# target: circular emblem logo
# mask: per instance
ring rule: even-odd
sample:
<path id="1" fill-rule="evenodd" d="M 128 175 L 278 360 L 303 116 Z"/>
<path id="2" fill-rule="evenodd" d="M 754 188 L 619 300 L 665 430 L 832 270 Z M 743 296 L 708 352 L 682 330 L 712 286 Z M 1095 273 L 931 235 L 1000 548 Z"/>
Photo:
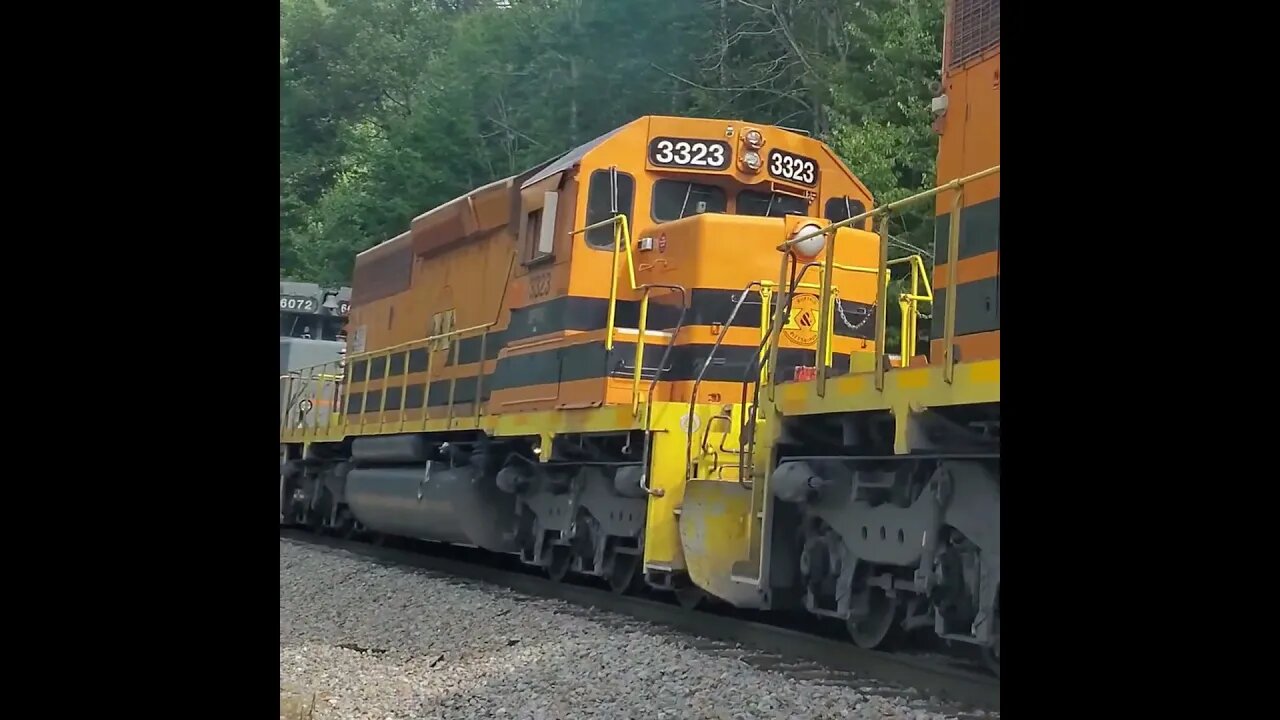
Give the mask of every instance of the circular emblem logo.
<path id="1" fill-rule="evenodd" d="M 819 318 L 819 302 L 816 296 L 809 294 L 798 294 L 793 297 L 789 319 L 782 329 L 782 333 L 788 341 L 798 345 L 810 346 L 816 344 Z"/>

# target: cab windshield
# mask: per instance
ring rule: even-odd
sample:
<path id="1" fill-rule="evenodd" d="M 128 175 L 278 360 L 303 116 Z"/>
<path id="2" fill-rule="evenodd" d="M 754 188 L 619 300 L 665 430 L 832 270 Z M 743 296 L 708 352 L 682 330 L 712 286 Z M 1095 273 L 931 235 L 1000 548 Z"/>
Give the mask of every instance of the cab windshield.
<path id="1" fill-rule="evenodd" d="M 772 217 L 781 217 L 791 214 L 807 214 L 809 201 L 800 197 L 778 193 L 765 193 L 748 190 L 743 190 L 737 195 L 736 214 Z"/>

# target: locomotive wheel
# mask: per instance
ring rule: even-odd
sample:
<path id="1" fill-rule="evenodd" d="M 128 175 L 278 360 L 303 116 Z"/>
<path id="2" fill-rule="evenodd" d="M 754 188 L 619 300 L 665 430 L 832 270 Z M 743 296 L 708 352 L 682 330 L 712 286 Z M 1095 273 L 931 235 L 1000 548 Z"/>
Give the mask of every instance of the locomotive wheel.
<path id="1" fill-rule="evenodd" d="M 638 580 L 641 556 L 634 554 L 615 553 L 611 572 L 609 574 L 607 581 L 611 591 L 620 595 L 626 594 L 636 586 Z"/>
<path id="2" fill-rule="evenodd" d="M 901 624 L 905 609 L 896 597 L 888 597 L 880 587 L 865 588 L 862 593 L 870 593 L 868 615 L 855 621 L 851 618 L 845 622 L 853 642 L 859 647 L 865 649 L 885 648 L 891 645 L 901 633 Z"/>
<path id="3" fill-rule="evenodd" d="M 570 547 L 561 545 L 552 545 L 549 550 L 550 556 L 550 561 L 546 567 L 546 571 L 549 578 L 555 582 L 563 582 L 568 574 L 572 562 L 573 556 Z"/>

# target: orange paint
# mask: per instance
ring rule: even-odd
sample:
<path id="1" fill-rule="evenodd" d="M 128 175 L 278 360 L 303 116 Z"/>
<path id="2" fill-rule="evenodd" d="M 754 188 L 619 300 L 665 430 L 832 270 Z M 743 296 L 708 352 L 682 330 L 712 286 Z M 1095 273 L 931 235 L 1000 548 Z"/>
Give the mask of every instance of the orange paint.
<path id="1" fill-rule="evenodd" d="M 616 171 L 620 188 L 630 187 L 630 199 L 618 197 L 629 217 L 637 283 L 683 286 L 688 296 L 703 288 L 738 294 L 752 281 L 777 282 L 781 255 L 776 249 L 797 221 L 739 214 L 741 192 L 778 193 L 773 203 L 801 203 L 820 226 L 827 200 L 847 198 L 869 209 L 874 203 L 865 186 L 818 140 L 774 127 L 738 121 L 653 116 L 627 124 L 577 158 L 487 185 L 415 217 L 407 232 L 359 255 L 356 262 L 355 301 L 348 326 L 353 340 L 361 336 L 368 352 L 427 337 L 452 312 L 454 330 L 491 323 L 490 333 L 511 329 L 512 312 L 523 312 L 517 328 L 530 336 L 505 338 L 497 360 L 484 363 L 488 373 L 533 354 L 606 341 L 603 321 L 597 329 L 561 330 L 552 309 L 524 311 L 563 297 L 608 299 L 614 259 L 611 247 L 592 246 L 578 229 L 587 226 L 589 205 L 608 215 L 609 171 Z M 491 414 L 631 403 L 632 378 L 602 376 L 596 379 L 527 385 L 493 392 L 484 411 Z M 662 222 L 653 217 L 655 183 L 662 179 L 712 186 L 724 195 L 723 210 Z M 709 345 L 723 335 L 725 349 L 755 348 L 761 340 L 759 327 L 711 327 L 728 319 L 724 317 L 689 319 L 674 343 Z M 873 267 L 878 264 L 879 237 L 863 230 L 841 229 L 835 239 L 837 263 Z M 838 272 L 833 280 L 844 303 L 874 304 L 875 274 Z M 477 364 L 446 367 L 449 349 L 431 352 L 432 381 L 475 377 Z M 624 255 L 618 260 L 619 302 L 637 303 L 644 295 L 632 289 Z M 761 132 L 760 167 L 754 173 L 744 160 L 749 128 Z M 614 343 L 626 343 L 608 362 L 631 364 L 636 333 L 617 333 Z M 691 382 L 661 383 L 654 399 L 687 397 Z M 781 347 L 817 350 L 811 332 L 790 332 Z M 698 394 L 740 395 L 740 384 L 706 382 Z M 663 289 L 650 294 L 651 320 L 659 306 L 678 302 L 678 293 Z M 837 336 L 834 351 L 868 350 L 871 341 Z M 405 377 L 369 382 L 369 390 L 405 385 Z M 810 269 L 802 281 L 816 285 L 822 281 L 818 269 Z M 670 339 L 648 335 L 645 344 L 662 348 Z M 803 322 L 813 323 L 824 309 L 811 307 Z M 411 385 L 426 382 L 426 372 L 415 373 L 406 380 Z M 351 390 L 360 393 L 365 385 L 357 376 Z M 759 296 L 752 296 L 756 313 L 761 312 Z M 713 168 L 721 152 L 728 162 Z"/>

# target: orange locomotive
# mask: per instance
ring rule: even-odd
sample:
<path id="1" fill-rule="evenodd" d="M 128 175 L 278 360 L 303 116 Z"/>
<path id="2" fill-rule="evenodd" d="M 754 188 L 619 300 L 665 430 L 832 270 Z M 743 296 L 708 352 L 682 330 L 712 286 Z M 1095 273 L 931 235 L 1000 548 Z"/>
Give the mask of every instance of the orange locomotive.
<path id="1" fill-rule="evenodd" d="M 761 300 L 750 298 L 728 327 L 723 325 L 749 282 L 776 276 L 775 248 L 785 214 L 840 220 L 862 212 L 872 203 L 868 191 L 823 143 L 779 128 L 716 120 L 646 117 L 625 125 L 541 167 L 476 190 L 415 218 L 409 231 L 357 257 L 351 320 L 354 353 L 368 352 L 459 329 L 480 328 L 486 331 L 437 342 L 429 375 L 426 347 L 409 352 L 407 384 L 400 359 L 390 358 L 390 373 L 376 361 L 365 383 L 365 362 L 355 362 L 349 411 L 374 424 L 401 413 L 399 387 L 404 386 L 406 418 L 474 414 L 477 395 L 487 414 L 631 404 L 642 291 L 630 288 L 624 262 L 614 257 L 616 228 L 609 221 L 619 213 L 627 219 L 637 284 L 661 287 L 650 295 L 641 379 L 661 378 L 654 401 L 688 401 L 701 362 L 723 332 L 723 347 L 700 387 L 699 403 L 735 400 L 760 341 Z M 852 349 L 866 349 L 871 340 L 874 274 L 850 277 L 840 304 L 845 321 L 836 327 L 835 362 L 847 368 Z M 812 295 L 795 300 L 796 316 L 785 336 L 779 373 L 814 365 L 816 308 Z M 877 250 L 871 237 L 861 248 L 851 242 L 845 263 L 875 267 Z M 610 344 L 610 295 L 616 279 L 618 286 Z M 657 366 L 671 344 L 664 367 Z"/>
<path id="2" fill-rule="evenodd" d="M 963 193 L 945 192 L 937 197 L 936 253 L 933 283 L 935 294 L 931 348 L 932 358 L 942 357 L 945 311 L 955 286 L 955 342 L 960 360 L 994 359 L 1000 357 L 999 270 L 1000 176 L 992 175 L 965 185 Z M 940 134 L 937 174 L 938 185 L 979 172 L 999 164 L 1000 136 L 1000 21 L 998 0 L 954 0 L 949 3 L 944 48 L 943 94 L 935 100 L 935 128 Z M 949 232 L 958 196 L 962 210 L 959 231 L 958 263 L 948 257 Z"/>
<path id="3" fill-rule="evenodd" d="M 941 135 L 938 188 L 876 209 L 867 190 L 823 143 L 781 128 L 711 119 L 641 118 L 526 173 L 481 188 L 415 218 L 409 231 L 358 256 L 346 362 L 283 379 L 281 419 L 281 522 L 412 537 L 513 554 L 559 579 L 572 572 L 599 577 L 620 593 L 642 581 L 695 605 L 708 595 L 742 608 L 803 611 L 844 621 L 857 645 L 883 649 L 914 630 L 979 650 L 998 676 L 1000 655 L 999 130 L 999 1 L 948 0 L 944 94 L 935 101 Z M 936 195 L 939 224 L 932 292 L 919 257 L 889 259 L 887 214 Z M 902 353 L 895 362 L 884 345 L 890 269 L 907 262 L 911 288 L 896 299 L 903 311 Z M 936 301 L 930 357 L 914 354 L 916 302 Z"/>
<path id="4" fill-rule="evenodd" d="M 422 538 L 516 554 L 558 578 L 571 571 L 604 578 L 621 591 L 642 577 L 652 586 L 679 591 L 689 584 L 677 520 L 686 478 L 709 472 L 722 479 L 743 454 L 736 437 L 743 410 L 734 406 L 761 377 L 794 378 L 814 369 L 821 346 L 829 366 L 869 368 L 873 358 L 879 237 L 865 229 L 839 228 L 840 292 L 819 308 L 814 262 L 827 241 L 822 235 L 797 245 L 796 277 L 807 278 L 790 300 L 776 355 L 761 353 L 778 288 L 776 248 L 781 240 L 862 214 L 873 202 L 867 190 L 824 143 L 782 128 L 725 120 L 643 117 L 520 175 L 487 185 L 416 217 L 408 231 L 357 256 L 346 363 L 302 377 L 309 398 L 282 411 L 281 515 L 285 521 Z M 840 318 L 822 343 L 817 328 L 824 312 Z M 341 413 L 316 413 L 326 396 Z"/>

